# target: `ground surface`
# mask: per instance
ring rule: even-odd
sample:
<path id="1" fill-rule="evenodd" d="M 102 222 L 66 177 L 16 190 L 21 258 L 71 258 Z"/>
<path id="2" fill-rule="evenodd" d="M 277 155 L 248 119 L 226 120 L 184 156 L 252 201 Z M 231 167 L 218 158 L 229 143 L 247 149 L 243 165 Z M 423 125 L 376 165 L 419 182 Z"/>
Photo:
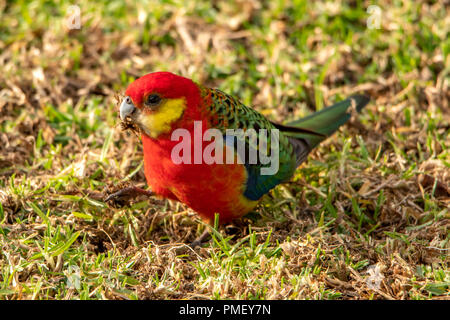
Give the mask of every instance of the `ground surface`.
<path id="1" fill-rule="evenodd" d="M 69 1 L 20 1 L 13 3 L 0 0 L 0 299 L 229 299 L 446 299 L 450 298 L 449 243 L 450 168 L 449 141 L 450 6 L 448 1 L 379 1 L 380 30 L 366 27 L 378 13 L 368 14 L 369 1 L 279 1 L 197 2 L 171 1 L 166 3 L 126 1 L 78 2 L 81 14 L 80 30 L 67 31 L 67 17 L 74 12 Z M 275 188 L 252 214 L 237 223 L 219 228 L 219 233 L 204 248 L 193 250 L 185 246 L 205 229 L 196 214 L 181 205 L 154 198 L 134 202 L 131 207 L 114 208 L 103 201 L 105 195 L 127 185 L 145 186 L 140 141 L 135 135 L 120 130 L 115 99 L 135 77 L 157 70 L 169 70 L 235 95 L 273 120 L 281 121 L 303 116 L 356 92 L 367 92 L 373 100 L 361 115 L 320 146 L 299 169 L 291 183 Z"/>

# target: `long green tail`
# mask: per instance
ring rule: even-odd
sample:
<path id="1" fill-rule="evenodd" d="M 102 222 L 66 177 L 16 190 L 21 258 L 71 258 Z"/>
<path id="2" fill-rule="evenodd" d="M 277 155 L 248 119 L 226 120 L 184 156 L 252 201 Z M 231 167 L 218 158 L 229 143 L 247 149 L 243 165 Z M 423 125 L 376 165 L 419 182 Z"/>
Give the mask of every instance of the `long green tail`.
<path id="1" fill-rule="evenodd" d="M 290 122 L 285 125 L 273 124 L 287 136 L 294 149 L 296 157 L 296 166 L 300 165 L 306 158 L 310 151 L 322 141 L 338 130 L 339 127 L 344 124 L 350 119 L 351 115 L 348 110 L 352 105 L 352 101 L 354 101 L 358 113 L 366 106 L 370 99 L 366 96 L 362 95 L 354 95 L 345 100 L 323 109 L 304 118 Z"/>
<path id="2" fill-rule="evenodd" d="M 286 127 L 300 128 L 313 131 L 319 134 L 300 133 L 282 130 L 287 135 L 296 138 L 303 138 L 307 141 L 311 149 L 318 145 L 322 141 L 335 132 L 341 126 L 349 120 L 351 116 L 347 111 L 352 104 L 352 100 L 354 101 L 357 111 L 359 112 L 366 106 L 370 99 L 366 96 L 362 95 L 354 95 L 329 107 L 325 108 L 306 117 L 286 124 Z"/>

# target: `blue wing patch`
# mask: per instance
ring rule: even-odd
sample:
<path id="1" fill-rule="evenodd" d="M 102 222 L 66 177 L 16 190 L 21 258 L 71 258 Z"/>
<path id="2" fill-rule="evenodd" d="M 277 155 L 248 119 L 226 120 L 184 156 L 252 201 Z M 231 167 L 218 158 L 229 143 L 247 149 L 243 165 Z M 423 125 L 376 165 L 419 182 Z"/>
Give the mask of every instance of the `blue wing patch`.
<path id="1" fill-rule="evenodd" d="M 254 201 L 258 200 L 276 186 L 290 178 L 295 170 L 295 160 L 291 163 L 279 163 L 279 169 L 274 175 L 266 175 L 262 174 L 261 169 L 265 166 L 260 163 L 258 164 L 251 164 L 246 161 L 242 161 L 242 159 L 248 160 L 249 157 L 246 157 L 239 148 L 236 148 L 236 141 L 234 136 L 229 136 L 225 135 L 224 138 L 226 146 L 233 148 L 236 152 L 240 160 L 244 165 L 246 169 L 248 178 L 247 179 L 246 188 L 243 195 L 250 200 Z M 247 152 L 251 146 L 247 146 L 248 148 L 243 152 Z"/>

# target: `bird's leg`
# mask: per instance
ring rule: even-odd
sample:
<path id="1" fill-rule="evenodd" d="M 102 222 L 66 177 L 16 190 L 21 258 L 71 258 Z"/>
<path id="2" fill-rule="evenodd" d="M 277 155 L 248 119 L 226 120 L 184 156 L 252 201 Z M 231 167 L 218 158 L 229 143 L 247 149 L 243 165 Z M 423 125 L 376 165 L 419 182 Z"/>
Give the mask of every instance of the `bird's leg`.
<path id="1" fill-rule="evenodd" d="M 204 241 L 210 236 L 210 233 L 207 227 L 202 234 L 193 241 L 190 245 L 190 247 L 194 248 L 198 246 L 201 246 Z"/>
<path id="2" fill-rule="evenodd" d="M 105 202 L 109 201 L 118 202 L 128 201 L 141 195 L 144 195 L 149 197 L 153 195 L 152 191 L 145 190 L 141 188 L 137 187 L 128 187 L 123 189 L 122 189 L 115 193 L 111 194 L 105 198 Z"/>

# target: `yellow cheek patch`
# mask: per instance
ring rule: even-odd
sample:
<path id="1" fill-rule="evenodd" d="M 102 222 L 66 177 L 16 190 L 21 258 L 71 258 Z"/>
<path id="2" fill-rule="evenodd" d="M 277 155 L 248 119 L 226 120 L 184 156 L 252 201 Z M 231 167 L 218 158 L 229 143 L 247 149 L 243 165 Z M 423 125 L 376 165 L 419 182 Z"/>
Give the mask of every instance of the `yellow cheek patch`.
<path id="1" fill-rule="evenodd" d="M 182 115 L 186 107 L 186 103 L 184 98 L 180 98 L 178 99 L 168 99 L 163 101 L 159 109 L 149 114 L 144 112 L 140 115 L 139 120 L 142 125 L 146 128 L 147 133 L 153 138 L 157 138 L 160 134 L 170 132 L 172 123 L 179 119 Z"/>

